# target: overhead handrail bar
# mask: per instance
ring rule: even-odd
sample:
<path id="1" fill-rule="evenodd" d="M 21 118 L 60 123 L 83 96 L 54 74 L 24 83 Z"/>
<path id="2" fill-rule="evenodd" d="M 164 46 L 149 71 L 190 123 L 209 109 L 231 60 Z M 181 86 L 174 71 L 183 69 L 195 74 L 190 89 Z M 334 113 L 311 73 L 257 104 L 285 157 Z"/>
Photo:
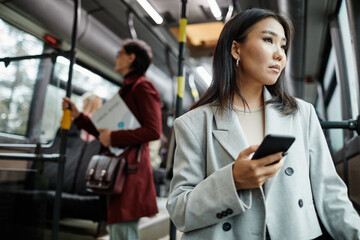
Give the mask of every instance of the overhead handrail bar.
<path id="1" fill-rule="evenodd" d="M 50 53 L 46 53 L 35 55 L 18 56 L 14 57 L 8 57 L 0 58 L 0 62 L 4 62 L 6 68 L 12 61 L 16 61 L 27 60 L 36 59 L 51 58 L 53 63 L 55 62 L 57 57 L 59 56 L 63 56 L 68 58 L 70 54 L 70 51 L 59 51 L 57 50 Z"/>

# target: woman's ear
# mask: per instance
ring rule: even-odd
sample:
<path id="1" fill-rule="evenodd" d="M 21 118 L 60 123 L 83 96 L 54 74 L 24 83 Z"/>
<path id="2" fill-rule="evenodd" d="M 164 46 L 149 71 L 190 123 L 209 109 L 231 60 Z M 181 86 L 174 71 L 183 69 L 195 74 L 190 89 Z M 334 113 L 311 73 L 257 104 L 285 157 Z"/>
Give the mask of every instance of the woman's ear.
<path id="1" fill-rule="evenodd" d="M 135 61 L 136 57 L 135 53 L 130 53 L 132 54 L 128 55 L 129 57 L 129 61 L 132 63 Z"/>
<path id="2" fill-rule="evenodd" d="M 233 40 L 231 49 L 231 53 L 232 57 L 236 60 L 240 60 L 240 50 L 239 43 L 234 40 Z"/>

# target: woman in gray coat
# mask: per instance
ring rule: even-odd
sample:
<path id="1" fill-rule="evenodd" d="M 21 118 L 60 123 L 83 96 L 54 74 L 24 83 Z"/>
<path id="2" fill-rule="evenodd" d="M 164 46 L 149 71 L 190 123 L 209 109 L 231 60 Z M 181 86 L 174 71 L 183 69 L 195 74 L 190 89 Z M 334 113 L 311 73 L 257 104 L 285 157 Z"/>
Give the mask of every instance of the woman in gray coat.
<path id="1" fill-rule="evenodd" d="M 177 119 L 174 124 L 177 147 L 175 153 L 174 174 L 171 184 L 167 208 L 177 229 L 183 232 L 183 239 L 245 239 L 313 239 L 323 235 L 321 224 L 334 239 L 360 239 L 360 218 L 348 198 L 346 186 L 337 175 L 320 125 L 312 105 L 287 94 L 282 77 L 282 73 L 287 61 L 287 49 L 290 44 L 292 27 L 291 23 L 279 15 L 267 10 L 259 9 L 252 9 L 240 13 L 225 24 L 214 52 L 212 84 L 190 111 Z M 257 160 L 250 159 L 266 134 L 284 134 L 296 136 L 295 141 L 284 158 L 281 152 L 269 155 Z"/>

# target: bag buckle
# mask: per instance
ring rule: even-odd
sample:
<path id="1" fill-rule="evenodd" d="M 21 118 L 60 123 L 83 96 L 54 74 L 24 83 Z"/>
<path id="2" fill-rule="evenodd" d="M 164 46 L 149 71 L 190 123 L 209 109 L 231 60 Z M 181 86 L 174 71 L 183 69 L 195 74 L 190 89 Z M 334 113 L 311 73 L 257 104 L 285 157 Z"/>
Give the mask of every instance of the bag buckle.
<path id="1" fill-rule="evenodd" d="M 89 175 L 88 173 L 89 178 L 93 178 L 91 177 L 93 176 L 95 172 L 94 168 L 91 168 L 89 171 Z"/>
<path id="2" fill-rule="evenodd" d="M 104 169 L 102 170 L 101 171 L 101 176 L 100 180 L 98 184 L 99 187 L 101 187 L 105 176 L 106 176 L 107 172 L 108 171 Z"/>
<path id="3" fill-rule="evenodd" d="M 95 172 L 94 168 L 93 168 L 89 169 L 89 170 L 87 178 L 87 184 L 90 184 L 90 179 L 91 181 L 93 177 Z"/>

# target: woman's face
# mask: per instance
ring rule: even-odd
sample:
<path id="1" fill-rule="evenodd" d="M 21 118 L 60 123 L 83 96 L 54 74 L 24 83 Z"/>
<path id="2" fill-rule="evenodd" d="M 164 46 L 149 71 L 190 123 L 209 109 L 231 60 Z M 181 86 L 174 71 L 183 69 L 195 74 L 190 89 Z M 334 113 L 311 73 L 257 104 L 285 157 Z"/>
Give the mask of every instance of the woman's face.
<path id="1" fill-rule="evenodd" d="M 269 17 L 258 22 L 252 27 L 248 34 L 244 43 L 233 42 L 232 51 L 232 55 L 235 59 L 239 58 L 239 64 L 238 69 L 242 87 L 247 86 L 256 86 L 271 85 L 275 84 L 286 64 L 286 57 L 285 50 L 287 46 L 287 39 L 286 41 L 284 30 L 281 24 L 273 18 Z"/>

